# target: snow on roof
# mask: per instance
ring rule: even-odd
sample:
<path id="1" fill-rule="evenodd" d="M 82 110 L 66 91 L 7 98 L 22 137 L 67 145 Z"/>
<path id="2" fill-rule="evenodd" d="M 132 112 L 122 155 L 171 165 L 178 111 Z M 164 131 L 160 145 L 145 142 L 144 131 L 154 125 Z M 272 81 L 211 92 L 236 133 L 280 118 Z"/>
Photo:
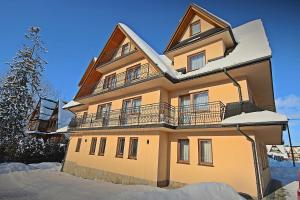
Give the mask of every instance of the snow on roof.
<path id="1" fill-rule="evenodd" d="M 234 67 L 238 65 L 246 63 L 250 61 L 258 60 L 263 58 L 270 57 L 272 53 L 269 44 L 268 40 L 266 36 L 262 22 L 260 19 L 258 19 L 247 23 L 233 29 L 232 28 L 233 34 L 238 44 L 233 51 L 223 58 L 209 62 L 202 68 L 185 74 L 181 74 L 176 77 L 179 79 L 183 79 L 192 76 L 203 74 L 214 71 L 218 71 L 221 69 Z"/>
<path id="2" fill-rule="evenodd" d="M 46 99 L 42 98 L 44 99 L 41 99 L 40 111 L 39 115 L 39 119 L 44 120 L 49 120 L 51 117 L 57 105 L 57 102 L 50 100 Z"/>
<path id="3" fill-rule="evenodd" d="M 223 125 L 234 125 L 240 124 L 238 125 L 247 124 L 256 124 L 275 123 L 287 123 L 288 120 L 286 116 L 284 115 L 269 111 L 260 111 L 258 112 L 244 113 L 231 117 L 225 119 L 220 123 Z"/>
<path id="4" fill-rule="evenodd" d="M 65 126 L 56 130 L 56 133 L 63 133 L 68 132 L 68 126 Z"/>
<path id="5" fill-rule="evenodd" d="M 166 56 L 162 55 L 160 55 L 153 49 L 142 39 L 126 25 L 122 23 L 119 23 L 119 25 L 129 36 L 145 54 L 149 56 L 149 57 L 157 66 L 162 72 L 167 73 L 171 76 L 171 77 L 176 78 L 177 73 L 176 72 L 173 68 L 171 64 L 171 62 Z"/>
<path id="6" fill-rule="evenodd" d="M 73 100 L 71 100 L 71 101 L 64 105 L 62 108 L 65 109 L 80 105 L 82 104 Z"/>

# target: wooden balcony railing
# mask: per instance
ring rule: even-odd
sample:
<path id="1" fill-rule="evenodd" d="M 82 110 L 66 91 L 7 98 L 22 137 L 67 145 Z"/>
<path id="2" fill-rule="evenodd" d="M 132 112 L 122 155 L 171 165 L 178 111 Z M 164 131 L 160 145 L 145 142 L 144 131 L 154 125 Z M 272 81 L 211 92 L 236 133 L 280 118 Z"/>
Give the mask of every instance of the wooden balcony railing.
<path id="1" fill-rule="evenodd" d="M 154 67 L 148 63 L 139 66 L 139 70 L 133 75 L 135 76 L 130 76 L 127 71 L 120 73 L 117 74 L 109 80 L 105 79 L 105 78 L 100 81 L 99 82 L 94 84 L 85 85 L 80 89 L 83 91 L 90 91 L 92 92 L 87 92 L 80 96 L 80 98 L 89 96 L 90 95 L 94 95 L 106 93 L 115 90 L 126 87 L 149 80 L 157 78 L 163 76 L 163 74 Z"/>
<path id="2" fill-rule="evenodd" d="M 100 65 L 101 67 L 101 65 L 109 63 L 127 56 L 128 55 L 138 50 L 137 49 L 132 43 L 127 43 L 118 48 L 115 48 L 109 51 L 105 51 L 101 60 Z"/>
<path id="3" fill-rule="evenodd" d="M 167 103 L 161 103 L 145 105 L 138 107 L 126 109 L 113 110 L 105 113 L 99 114 L 93 113 L 86 116 L 78 115 L 74 117 L 69 125 L 71 129 L 89 128 L 118 127 L 135 126 L 150 125 L 165 125 L 174 127 L 179 126 L 207 125 L 211 125 L 220 123 L 223 119 L 225 111 L 225 105 L 221 102 L 213 102 L 206 104 L 199 104 L 191 106 L 185 107 L 174 107 Z"/>

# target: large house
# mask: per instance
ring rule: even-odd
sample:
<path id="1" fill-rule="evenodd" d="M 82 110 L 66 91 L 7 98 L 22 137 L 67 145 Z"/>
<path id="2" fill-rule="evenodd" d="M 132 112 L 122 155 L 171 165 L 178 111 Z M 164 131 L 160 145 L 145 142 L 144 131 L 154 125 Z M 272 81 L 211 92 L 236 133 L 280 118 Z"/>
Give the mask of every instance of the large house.
<path id="1" fill-rule="evenodd" d="M 158 53 L 129 27 L 122 23 L 117 24 L 106 44 L 98 57 L 91 60 L 79 84 L 79 89 L 74 99 L 63 107 L 76 113 L 76 117 L 71 121 L 71 137 L 63 169 L 66 172 L 86 178 L 97 179 L 126 184 L 148 184 L 156 186 L 180 187 L 186 184 L 205 182 L 222 182 L 230 185 L 239 192 L 248 194 L 261 199 L 267 189 L 271 179 L 267 158 L 266 144 L 282 144 L 282 133 L 287 123 L 287 118 L 275 112 L 271 62 L 271 49 L 261 20 L 254 20 L 234 28 L 227 22 L 197 5 L 191 4 L 186 11 L 165 49 L 162 56 Z"/>

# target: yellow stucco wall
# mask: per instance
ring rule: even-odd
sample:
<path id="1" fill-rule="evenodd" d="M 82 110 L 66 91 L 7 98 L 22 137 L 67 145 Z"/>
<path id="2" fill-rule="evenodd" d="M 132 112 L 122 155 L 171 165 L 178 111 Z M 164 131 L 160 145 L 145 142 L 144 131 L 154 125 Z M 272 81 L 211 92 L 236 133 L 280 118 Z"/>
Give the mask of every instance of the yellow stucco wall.
<path id="1" fill-rule="evenodd" d="M 244 192 L 251 195 L 255 196 L 257 195 L 255 174 L 253 160 L 251 143 L 243 136 L 235 135 L 230 135 L 230 132 L 222 132 L 221 134 L 217 132 L 204 132 L 192 134 L 190 133 L 172 134 L 170 136 L 171 149 L 170 162 L 170 182 L 188 183 L 211 182 L 222 182 L 230 185 L 240 192 Z M 212 139 L 213 166 L 204 166 L 198 164 L 198 139 Z M 190 164 L 185 164 L 177 163 L 177 145 L 178 139 L 189 139 L 190 149 Z"/>
<path id="2" fill-rule="evenodd" d="M 177 69 L 184 67 L 187 67 L 188 63 L 188 56 L 198 53 L 203 52 L 205 52 L 205 56 L 206 62 L 207 64 L 208 60 L 224 56 L 225 48 L 224 42 L 221 40 L 214 42 L 209 44 L 187 52 L 174 56 L 174 68 Z"/>
<path id="3" fill-rule="evenodd" d="M 184 89 L 171 92 L 169 94 L 170 101 L 172 106 L 178 106 L 179 104 L 179 97 L 183 95 L 196 93 L 199 92 L 204 91 L 208 91 L 208 96 L 209 102 L 221 101 L 224 105 L 231 102 L 238 102 L 239 100 L 239 94 L 237 89 L 238 88 L 234 86 L 232 82 L 229 81 L 224 83 L 219 84 L 215 84 L 211 86 L 205 86 L 201 87 L 199 86 L 195 88 L 196 87 L 187 87 Z M 242 94 L 244 102 L 245 101 L 249 100 L 249 91 L 247 81 L 248 80 L 242 79 L 238 81 L 242 89 Z"/>
<path id="4" fill-rule="evenodd" d="M 164 162 L 165 157 L 159 160 L 159 154 L 164 154 L 163 149 L 159 149 L 160 145 L 160 132 L 134 132 L 130 133 L 116 132 L 115 133 L 107 134 L 100 133 L 96 134 L 88 134 L 81 136 L 77 133 L 73 134 L 70 140 L 67 156 L 65 160 L 73 162 L 81 166 L 102 170 L 115 173 L 157 182 L 157 180 L 162 180 L 166 177 L 163 171 L 166 170 Z M 130 137 L 138 137 L 138 143 L 137 158 L 136 160 L 128 158 L 129 146 Z M 123 158 L 116 158 L 116 152 L 118 137 L 125 137 L 125 145 Z M 107 137 L 105 152 L 104 156 L 98 156 L 100 137 Z M 89 155 L 91 140 L 92 137 L 97 137 L 96 155 Z M 78 138 L 82 138 L 80 152 L 75 152 L 77 141 Z M 162 171 L 158 172 L 159 167 Z"/>
<path id="5" fill-rule="evenodd" d="M 122 107 L 123 100 L 128 99 L 139 97 L 141 97 L 141 104 L 143 105 L 157 103 L 160 101 L 160 90 L 158 89 L 154 89 L 146 92 L 133 93 L 125 96 L 120 97 L 116 99 L 112 99 L 107 101 L 98 102 L 100 103 L 90 105 L 88 109 L 88 113 L 96 113 L 98 105 L 107 103 L 111 103 L 111 110 L 119 109 L 123 108 Z"/>

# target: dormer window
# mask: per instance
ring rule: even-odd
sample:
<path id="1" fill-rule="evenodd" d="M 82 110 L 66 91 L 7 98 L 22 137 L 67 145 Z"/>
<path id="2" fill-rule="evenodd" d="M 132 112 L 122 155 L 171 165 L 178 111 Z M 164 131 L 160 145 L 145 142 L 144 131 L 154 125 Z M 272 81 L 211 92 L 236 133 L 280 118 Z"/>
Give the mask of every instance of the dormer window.
<path id="1" fill-rule="evenodd" d="M 198 21 L 200 20 L 196 21 L 190 24 L 190 36 L 192 36 L 196 34 L 201 32 L 200 21 Z"/>
<path id="2" fill-rule="evenodd" d="M 188 71 L 193 71 L 201 68 L 205 66 L 205 53 L 203 52 L 195 54 L 194 55 L 188 56 Z"/>

